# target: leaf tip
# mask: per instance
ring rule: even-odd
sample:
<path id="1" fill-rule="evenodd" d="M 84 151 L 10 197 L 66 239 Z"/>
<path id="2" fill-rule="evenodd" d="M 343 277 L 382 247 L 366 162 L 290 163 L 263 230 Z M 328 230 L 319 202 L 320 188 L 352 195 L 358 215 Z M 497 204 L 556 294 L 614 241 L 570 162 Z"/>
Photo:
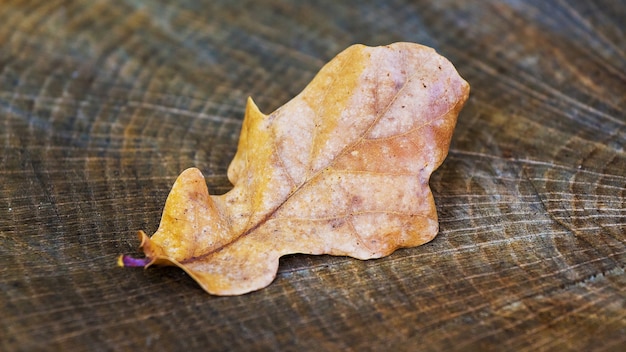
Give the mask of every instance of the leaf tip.
<path id="1" fill-rule="evenodd" d="M 251 97 L 248 97 L 247 101 L 246 106 L 245 116 L 254 121 L 261 120 L 262 120 L 267 116 L 261 112 L 256 104 Z"/>

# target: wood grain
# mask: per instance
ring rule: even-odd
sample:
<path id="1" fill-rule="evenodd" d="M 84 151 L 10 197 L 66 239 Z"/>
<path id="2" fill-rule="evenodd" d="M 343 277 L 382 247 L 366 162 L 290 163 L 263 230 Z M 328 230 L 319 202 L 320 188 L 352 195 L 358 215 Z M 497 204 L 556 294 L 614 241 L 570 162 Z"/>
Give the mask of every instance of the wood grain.
<path id="1" fill-rule="evenodd" d="M 352 4 L 335 2 L 245 1 L 74 1 L 4 1 L 0 7 L 0 351 L 64 350 L 424 350 L 619 351 L 626 345 L 626 115 L 626 3 L 622 1 L 369 1 Z M 247 95 L 254 97 L 261 110 L 270 112 L 298 93 L 325 62 L 352 43 L 376 45 L 408 40 L 431 46 L 450 59 L 472 87 L 472 95 L 459 119 L 449 156 L 431 182 L 440 217 L 440 235 L 431 243 L 378 260 L 362 261 L 341 257 L 292 255 L 282 259 L 277 280 L 264 290 L 238 297 L 210 297 L 179 269 L 132 270 L 115 268 L 116 255 L 137 252 L 136 229 L 155 231 L 167 193 L 179 171 L 194 165 L 202 170 L 213 194 L 230 190 L 225 171 L 235 151 Z"/>

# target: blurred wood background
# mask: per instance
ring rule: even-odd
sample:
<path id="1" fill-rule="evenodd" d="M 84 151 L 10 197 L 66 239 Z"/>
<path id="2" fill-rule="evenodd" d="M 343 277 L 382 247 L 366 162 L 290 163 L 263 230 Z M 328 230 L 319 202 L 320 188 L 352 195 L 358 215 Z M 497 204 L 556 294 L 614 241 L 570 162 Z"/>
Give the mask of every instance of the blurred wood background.
<path id="1" fill-rule="evenodd" d="M 0 351 L 115 351 L 394 350 L 620 351 L 626 346 L 626 64 L 626 1 L 407 1 L 401 0 L 325 1 L 36 1 L 2 1 L 0 5 Z M 406 40 L 429 45 L 451 60 L 473 89 L 470 100 L 460 115 L 448 158 L 431 179 L 442 229 L 434 241 L 421 247 L 400 250 L 385 259 L 362 261 L 341 257 L 292 255 L 282 259 L 277 281 L 264 290 L 237 297 L 210 297 L 179 268 L 121 269 L 114 262 L 120 253 L 139 254 L 135 231 L 155 232 L 170 185 L 184 168 L 196 165 L 204 172 L 212 194 L 229 191 L 226 169 L 235 151 L 246 99 L 250 95 L 267 114 L 300 92 L 324 63 L 352 43 L 377 45 Z"/>

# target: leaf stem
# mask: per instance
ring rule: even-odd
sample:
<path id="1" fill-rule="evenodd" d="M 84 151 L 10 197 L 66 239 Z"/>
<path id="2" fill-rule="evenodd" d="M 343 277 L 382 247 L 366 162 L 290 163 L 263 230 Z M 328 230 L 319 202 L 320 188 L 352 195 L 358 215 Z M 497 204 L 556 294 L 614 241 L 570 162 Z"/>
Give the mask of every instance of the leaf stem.
<path id="1" fill-rule="evenodd" d="M 144 267 L 150 263 L 152 259 L 145 257 L 147 258 L 136 258 L 126 255 L 120 255 L 118 258 L 117 262 L 118 266 L 123 267 Z"/>

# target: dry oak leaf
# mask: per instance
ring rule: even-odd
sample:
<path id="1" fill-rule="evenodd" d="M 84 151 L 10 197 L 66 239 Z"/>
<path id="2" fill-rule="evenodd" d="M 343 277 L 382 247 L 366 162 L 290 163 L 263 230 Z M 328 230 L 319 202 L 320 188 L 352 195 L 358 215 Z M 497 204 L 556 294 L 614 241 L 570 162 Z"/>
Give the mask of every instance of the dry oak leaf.
<path id="1" fill-rule="evenodd" d="M 379 258 L 388 255 L 398 248 L 418 246 L 432 240 L 438 231 L 437 212 L 428 183 L 430 175 L 446 157 L 457 116 L 469 96 L 469 85 L 459 75 L 451 63 L 430 48 L 412 43 L 396 43 L 383 47 L 351 46 L 325 65 L 303 92 L 270 115 L 262 114 L 252 100 L 248 100 L 237 152 L 228 170 L 228 178 L 235 185 L 232 190 L 222 196 L 210 196 L 202 174 L 195 168 L 185 170 L 177 179 L 166 202 L 160 226 L 151 238 L 140 231 L 141 245 L 147 258 L 120 257 L 120 266 L 175 265 L 181 267 L 209 293 L 219 295 L 242 294 L 268 286 L 276 276 L 280 256 L 293 253 L 345 255 L 361 259 Z"/>

